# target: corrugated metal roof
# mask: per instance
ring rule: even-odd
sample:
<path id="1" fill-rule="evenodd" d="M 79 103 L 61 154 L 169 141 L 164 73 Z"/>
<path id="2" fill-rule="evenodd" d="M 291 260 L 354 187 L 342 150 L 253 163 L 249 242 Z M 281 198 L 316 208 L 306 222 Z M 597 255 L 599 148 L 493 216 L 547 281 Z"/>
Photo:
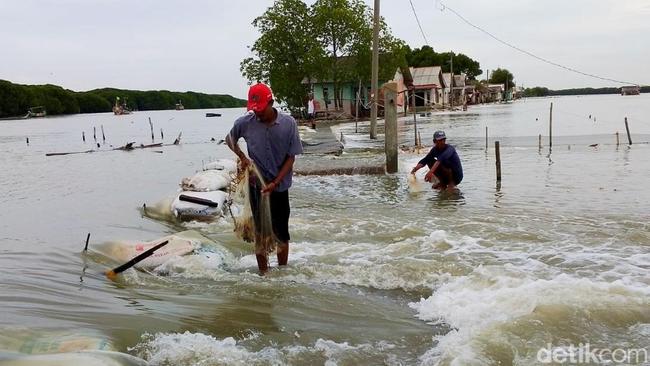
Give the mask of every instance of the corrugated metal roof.
<path id="1" fill-rule="evenodd" d="M 432 66 L 430 67 L 422 67 L 418 68 L 410 67 L 409 69 L 411 73 L 413 79 L 413 83 L 416 88 L 420 86 L 426 86 L 435 85 L 441 88 L 439 76 L 442 69 L 438 66 Z"/>
<path id="2" fill-rule="evenodd" d="M 451 78 L 452 73 L 443 73 L 443 79 L 446 86 L 447 87 L 449 87 L 451 84 L 452 79 Z"/>

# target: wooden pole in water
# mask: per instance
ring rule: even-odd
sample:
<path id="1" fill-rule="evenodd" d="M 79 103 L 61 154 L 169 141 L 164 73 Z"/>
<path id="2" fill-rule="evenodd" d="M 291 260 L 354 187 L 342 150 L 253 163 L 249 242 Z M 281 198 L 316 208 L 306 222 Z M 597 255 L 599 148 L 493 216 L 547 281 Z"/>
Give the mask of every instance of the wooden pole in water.
<path id="1" fill-rule="evenodd" d="M 397 97 L 397 83 L 391 82 L 383 85 L 384 96 L 385 140 L 386 168 L 386 173 L 396 173 L 398 169 L 398 140 L 397 117 L 397 105 L 396 101 Z"/>
<path id="2" fill-rule="evenodd" d="M 101 125 L 102 139 L 104 143 L 106 139 L 105 136 L 103 125 Z"/>
<path id="3" fill-rule="evenodd" d="M 96 133 L 96 128 L 94 125 L 93 130 L 93 137 L 95 141 L 96 142 L 97 142 Z"/>
<path id="4" fill-rule="evenodd" d="M 618 148 L 619 144 L 619 132 L 617 131 L 615 135 L 616 135 L 616 145 Z"/>
<path id="5" fill-rule="evenodd" d="M 421 137 L 421 133 L 422 132 L 418 131 L 418 146 L 422 146 Z"/>
<path id="6" fill-rule="evenodd" d="M 501 182 L 501 170 L 500 151 L 500 145 L 499 141 L 495 141 L 495 145 L 496 165 L 496 176 L 497 182 Z"/>
<path id="7" fill-rule="evenodd" d="M 29 145 L 29 137 L 26 137 L 26 144 Z"/>
<path id="8" fill-rule="evenodd" d="M 553 109 L 553 105 L 552 101 L 550 105 L 549 122 L 549 151 L 552 147 L 552 125 Z"/>
<path id="9" fill-rule="evenodd" d="M 160 131 L 161 135 L 161 140 L 165 139 L 164 138 L 164 133 L 162 127 Z"/>
<path id="10" fill-rule="evenodd" d="M 87 235 L 87 236 L 85 244 L 84 251 L 87 251 L 88 249 L 90 234 L 89 232 Z"/>
<path id="11" fill-rule="evenodd" d="M 625 117 L 625 125 L 628 139 L 629 145 L 632 145 L 632 142 L 629 128 L 628 124 L 627 117 Z"/>
<path id="12" fill-rule="evenodd" d="M 153 142 L 155 138 L 154 135 L 153 128 L 153 124 L 150 117 L 148 117 L 149 122 L 150 126 L 152 142 Z"/>
<path id="13" fill-rule="evenodd" d="M 417 132 L 418 134 L 417 122 L 416 103 L 415 89 L 413 86 L 413 90 L 412 97 L 413 101 L 412 103 L 414 122 L 414 130 L 416 142 L 416 147 L 417 145 Z"/>
<path id="14" fill-rule="evenodd" d="M 83 142 L 86 142 L 85 136 L 85 132 L 83 130 L 82 133 L 82 138 Z"/>
<path id="15" fill-rule="evenodd" d="M 540 133 L 538 136 L 538 147 L 540 151 L 542 148 L 542 136 Z"/>

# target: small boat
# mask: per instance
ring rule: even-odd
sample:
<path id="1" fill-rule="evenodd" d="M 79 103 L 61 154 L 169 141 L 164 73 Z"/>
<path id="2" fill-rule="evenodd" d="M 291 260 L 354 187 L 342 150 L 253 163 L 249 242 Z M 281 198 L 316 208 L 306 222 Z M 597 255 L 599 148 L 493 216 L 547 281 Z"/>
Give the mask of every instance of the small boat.
<path id="1" fill-rule="evenodd" d="M 34 118 L 45 117 L 47 113 L 46 114 L 46 110 L 44 106 L 37 106 L 35 107 L 31 107 L 24 118 Z"/>
<path id="2" fill-rule="evenodd" d="M 115 105 L 113 107 L 113 111 L 115 115 L 125 115 L 130 114 L 133 112 L 128 108 L 127 104 L 126 99 L 121 103 L 120 102 L 120 98 L 116 97 Z"/>
<path id="3" fill-rule="evenodd" d="M 221 117 L 221 114 L 219 113 L 206 113 L 206 117 Z"/>
<path id="4" fill-rule="evenodd" d="M 179 99 L 179 102 L 175 104 L 175 109 L 178 110 L 184 110 L 184 107 L 181 101 Z"/>

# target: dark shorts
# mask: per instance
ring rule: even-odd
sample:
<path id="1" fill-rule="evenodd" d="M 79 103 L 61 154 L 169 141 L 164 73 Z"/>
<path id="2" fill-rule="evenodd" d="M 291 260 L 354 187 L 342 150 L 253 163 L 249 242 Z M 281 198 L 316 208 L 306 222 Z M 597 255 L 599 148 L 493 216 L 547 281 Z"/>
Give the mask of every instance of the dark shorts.
<path id="1" fill-rule="evenodd" d="M 452 180 L 456 186 L 457 185 L 462 181 L 462 177 L 460 179 L 454 175 L 451 169 L 441 165 L 435 170 L 434 174 L 443 185 L 448 185 Z"/>
<path id="2" fill-rule="evenodd" d="M 288 228 L 290 213 L 289 193 L 287 189 L 286 191 L 282 192 L 275 191 L 270 194 L 270 205 L 272 224 L 273 230 L 277 238 L 282 242 L 287 242 L 290 240 L 290 236 Z M 258 228 L 260 225 L 260 216 L 258 210 L 259 204 L 261 197 L 261 190 L 255 184 L 251 184 L 250 189 L 250 200 L 253 217 Z"/>

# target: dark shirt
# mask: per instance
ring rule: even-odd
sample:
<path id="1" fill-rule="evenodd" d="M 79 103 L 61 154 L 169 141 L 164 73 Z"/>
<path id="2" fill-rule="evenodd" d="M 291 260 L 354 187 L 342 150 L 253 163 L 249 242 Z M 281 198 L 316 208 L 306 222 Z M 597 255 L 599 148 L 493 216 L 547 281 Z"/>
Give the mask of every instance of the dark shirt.
<path id="1" fill-rule="evenodd" d="M 275 178 L 278 174 L 287 157 L 301 154 L 303 150 L 298 131 L 297 125 L 293 117 L 277 111 L 277 119 L 269 126 L 257 118 L 254 113 L 248 113 L 236 120 L 230 132 L 231 140 L 234 144 L 242 137 L 246 142 L 249 156 L 258 167 L 267 182 Z M 281 192 L 285 191 L 291 187 L 293 171 L 291 169 L 278 185 L 276 191 Z"/>
<path id="2" fill-rule="evenodd" d="M 442 150 L 439 150 L 434 146 L 426 156 L 418 162 L 419 164 L 426 165 L 431 168 L 437 159 L 443 167 L 451 169 L 451 170 L 456 182 L 460 182 L 463 178 L 463 172 L 461 162 L 454 146 L 446 144 Z"/>

